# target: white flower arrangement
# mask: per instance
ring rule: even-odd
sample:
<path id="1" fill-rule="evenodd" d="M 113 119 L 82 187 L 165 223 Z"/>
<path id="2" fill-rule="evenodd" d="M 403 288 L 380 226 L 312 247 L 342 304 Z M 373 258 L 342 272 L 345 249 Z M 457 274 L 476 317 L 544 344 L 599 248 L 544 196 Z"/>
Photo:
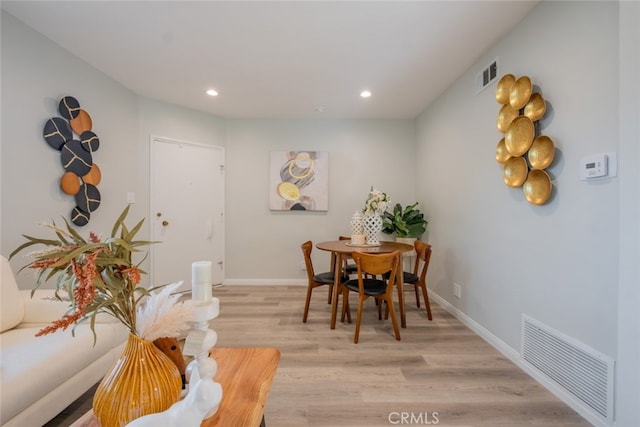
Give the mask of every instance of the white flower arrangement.
<path id="1" fill-rule="evenodd" d="M 365 207 L 362 212 L 366 215 L 372 215 L 376 214 L 380 215 L 387 210 L 390 205 L 391 207 L 391 201 L 389 197 L 386 193 L 380 191 L 372 187 L 365 204 Z"/>

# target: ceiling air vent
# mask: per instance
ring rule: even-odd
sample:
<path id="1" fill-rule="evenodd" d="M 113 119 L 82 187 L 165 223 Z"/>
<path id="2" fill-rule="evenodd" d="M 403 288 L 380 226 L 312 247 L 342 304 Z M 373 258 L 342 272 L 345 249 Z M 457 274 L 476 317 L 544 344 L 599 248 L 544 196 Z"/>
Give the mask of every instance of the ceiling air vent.
<path id="1" fill-rule="evenodd" d="M 498 58 L 495 59 L 481 71 L 476 75 L 475 82 L 475 94 L 478 94 L 484 89 L 497 79 L 498 73 Z"/>

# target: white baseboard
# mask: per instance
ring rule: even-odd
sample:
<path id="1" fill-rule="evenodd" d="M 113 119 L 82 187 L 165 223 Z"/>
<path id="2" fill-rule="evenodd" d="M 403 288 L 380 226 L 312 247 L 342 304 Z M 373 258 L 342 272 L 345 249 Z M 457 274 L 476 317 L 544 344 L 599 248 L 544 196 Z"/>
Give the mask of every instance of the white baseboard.
<path id="1" fill-rule="evenodd" d="M 523 362 L 520 353 L 508 345 L 471 318 L 437 294 L 433 290 L 429 289 L 429 297 L 434 300 L 442 307 L 450 313 L 496 349 L 498 351 L 519 367 L 553 394 L 562 401 L 595 426 L 600 427 L 612 427 L 593 414 L 591 409 L 559 386 L 542 375 Z"/>
<path id="2" fill-rule="evenodd" d="M 519 364 L 520 355 L 519 352 L 512 348 L 464 313 L 434 292 L 433 290 L 429 289 L 429 299 L 433 298 L 438 304 L 446 310 L 481 337 L 514 363 Z"/>

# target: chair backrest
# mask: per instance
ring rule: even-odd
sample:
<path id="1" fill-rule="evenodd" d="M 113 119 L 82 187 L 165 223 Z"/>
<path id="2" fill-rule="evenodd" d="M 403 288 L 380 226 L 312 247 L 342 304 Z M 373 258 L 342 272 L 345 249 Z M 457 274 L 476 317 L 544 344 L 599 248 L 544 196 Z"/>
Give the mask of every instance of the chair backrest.
<path id="1" fill-rule="evenodd" d="M 395 282 L 400 260 L 400 252 L 397 250 L 390 253 L 374 254 L 359 252 L 353 252 L 352 256 L 358 268 L 358 279 L 361 290 L 362 290 L 362 283 L 365 273 L 375 276 L 389 273 L 388 286 L 392 288 Z"/>
<path id="2" fill-rule="evenodd" d="M 308 278 L 309 282 L 313 281 L 314 274 L 315 275 L 311 258 L 312 248 L 313 250 L 313 245 L 312 241 L 305 241 L 301 246 L 304 258 L 305 265 Z"/>
<path id="3" fill-rule="evenodd" d="M 417 255 L 416 261 L 414 267 L 414 274 L 418 276 L 419 263 L 422 265 L 419 276 L 421 282 L 425 283 L 426 275 L 432 251 L 431 245 L 426 243 L 419 240 L 414 241 L 414 247 L 416 251 Z"/>

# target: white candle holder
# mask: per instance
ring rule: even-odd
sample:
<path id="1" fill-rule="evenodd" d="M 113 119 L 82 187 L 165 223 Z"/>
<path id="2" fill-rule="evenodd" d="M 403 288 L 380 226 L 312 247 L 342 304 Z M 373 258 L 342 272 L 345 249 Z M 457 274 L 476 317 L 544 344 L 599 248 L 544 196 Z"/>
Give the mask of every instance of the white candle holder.
<path id="1" fill-rule="evenodd" d="M 219 316 L 219 299 L 212 297 L 210 302 L 198 302 L 196 306 L 194 324 L 193 328 L 188 334 L 186 338 L 183 350 L 183 354 L 187 356 L 193 356 L 193 359 L 187 366 L 185 374 L 188 384 L 188 393 L 195 392 L 201 388 L 203 383 L 211 383 L 217 371 L 217 366 L 216 361 L 209 357 L 209 350 L 214 347 L 217 341 L 217 334 L 214 330 L 209 328 L 209 321 Z M 218 398 L 210 399 L 211 406 L 205 415 L 203 419 L 207 419 L 215 414 L 222 396 L 222 389 L 218 383 L 212 382 L 220 392 Z"/>
<path id="2" fill-rule="evenodd" d="M 193 356 L 193 360 L 187 365 L 185 374 L 188 384 L 188 393 L 198 393 L 203 389 L 209 389 L 209 394 L 214 386 L 219 393 L 213 392 L 214 395 L 220 394 L 209 400 L 210 405 L 203 419 L 209 418 L 215 414 L 222 396 L 222 387 L 212 380 L 217 371 L 217 363 L 209 357 L 209 350 L 216 345 L 217 337 L 215 330 L 209 328 L 209 322 L 219 316 L 219 299 L 212 297 L 212 261 L 197 261 L 192 264 L 192 300 L 196 303 L 193 328 L 186 337 L 183 352 L 185 356 Z"/>

